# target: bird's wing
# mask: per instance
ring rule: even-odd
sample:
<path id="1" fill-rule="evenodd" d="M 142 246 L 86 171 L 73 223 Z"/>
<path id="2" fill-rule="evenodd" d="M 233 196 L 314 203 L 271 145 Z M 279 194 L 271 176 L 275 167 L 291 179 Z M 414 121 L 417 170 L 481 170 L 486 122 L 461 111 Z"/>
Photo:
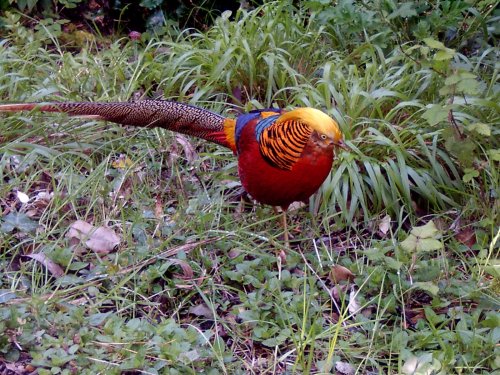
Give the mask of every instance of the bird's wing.
<path id="1" fill-rule="evenodd" d="M 293 166 L 301 156 L 304 149 L 312 133 L 312 129 L 307 125 L 299 121 L 295 120 L 280 121 L 278 116 L 273 116 L 261 120 L 256 126 L 256 134 L 261 154 L 271 165 L 284 170 L 291 170 Z"/>

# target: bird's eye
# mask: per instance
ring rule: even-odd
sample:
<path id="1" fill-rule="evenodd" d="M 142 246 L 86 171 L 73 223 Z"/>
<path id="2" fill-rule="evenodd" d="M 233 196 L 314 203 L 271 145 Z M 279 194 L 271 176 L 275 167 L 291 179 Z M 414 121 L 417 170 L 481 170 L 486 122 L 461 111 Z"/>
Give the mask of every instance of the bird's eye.
<path id="1" fill-rule="evenodd" d="M 320 136 L 322 140 L 326 140 L 327 138 L 327 136 L 325 134 L 321 134 Z"/>

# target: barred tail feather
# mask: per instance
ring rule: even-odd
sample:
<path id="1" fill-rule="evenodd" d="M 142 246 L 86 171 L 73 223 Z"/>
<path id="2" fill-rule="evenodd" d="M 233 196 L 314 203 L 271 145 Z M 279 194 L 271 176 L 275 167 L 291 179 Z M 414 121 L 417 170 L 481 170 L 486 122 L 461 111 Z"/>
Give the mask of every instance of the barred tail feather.
<path id="1" fill-rule="evenodd" d="M 227 128 L 232 123 L 224 117 L 204 109 L 182 103 L 160 100 L 145 100 L 134 102 L 118 102 L 110 103 L 88 102 L 30 103 L 0 104 L 0 112 L 10 112 L 38 110 L 44 112 L 57 112 L 66 113 L 73 116 L 99 119 L 125 125 L 141 127 L 158 127 L 208 140 L 229 148 L 234 149 L 232 141 L 226 138 Z"/>

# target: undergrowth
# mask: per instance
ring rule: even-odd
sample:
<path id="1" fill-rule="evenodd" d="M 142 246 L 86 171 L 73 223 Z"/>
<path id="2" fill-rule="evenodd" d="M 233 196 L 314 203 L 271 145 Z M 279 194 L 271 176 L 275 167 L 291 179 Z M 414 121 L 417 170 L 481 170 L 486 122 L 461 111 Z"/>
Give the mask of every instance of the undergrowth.
<path id="1" fill-rule="evenodd" d="M 3 365 L 46 373 L 332 373 L 456 374 L 489 373 L 499 368 L 498 196 L 499 180 L 497 50 L 489 44 L 493 32 L 473 54 L 466 53 L 456 39 L 452 47 L 439 42 L 439 29 L 410 41 L 397 34 L 387 46 L 361 32 L 343 42 L 321 6 L 299 9 L 279 3 L 220 17 L 207 32 L 184 31 L 176 39 L 104 40 L 88 39 L 78 51 L 66 49 L 54 29 L 44 26 L 33 32 L 10 19 L 11 33 L 0 41 L 0 97 L 3 102 L 68 100 L 119 101 L 159 97 L 187 102 L 230 116 L 256 108 L 310 106 L 323 109 L 338 121 L 352 150 L 338 154 L 332 173 L 306 209 L 292 211 L 289 227 L 294 239 L 283 263 L 282 229 L 271 209 L 243 202 L 233 154 L 212 145 L 159 130 L 135 130 L 101 122 L 35 113 L 2 116 L 0 124 L 0 259 L 2 279 L 0 294 L 0 349 Z M 77 220 L 112 229 L 120 240 L 113 252 L 90 252 L 67 233 Z M 487 26 L 491 8 L 476 8 Z"/>

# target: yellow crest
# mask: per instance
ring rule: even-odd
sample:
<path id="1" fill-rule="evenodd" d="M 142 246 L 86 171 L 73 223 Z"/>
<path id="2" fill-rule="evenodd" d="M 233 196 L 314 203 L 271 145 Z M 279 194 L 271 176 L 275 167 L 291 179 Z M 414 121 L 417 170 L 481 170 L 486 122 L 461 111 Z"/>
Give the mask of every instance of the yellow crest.
<path id="1" fill-rule="evenodd" d="M 285 113 L 278 118 L 276 122 L 279 123 L 289 121 L 298 121 L 307 125 L 318 132 L 324 134 L 338 142 L 342 139 L 342 134 L 338 125 L 337 122 L 323 112 L 317 109 L 307 107 L 305 108 L 298 108 Z"/>

